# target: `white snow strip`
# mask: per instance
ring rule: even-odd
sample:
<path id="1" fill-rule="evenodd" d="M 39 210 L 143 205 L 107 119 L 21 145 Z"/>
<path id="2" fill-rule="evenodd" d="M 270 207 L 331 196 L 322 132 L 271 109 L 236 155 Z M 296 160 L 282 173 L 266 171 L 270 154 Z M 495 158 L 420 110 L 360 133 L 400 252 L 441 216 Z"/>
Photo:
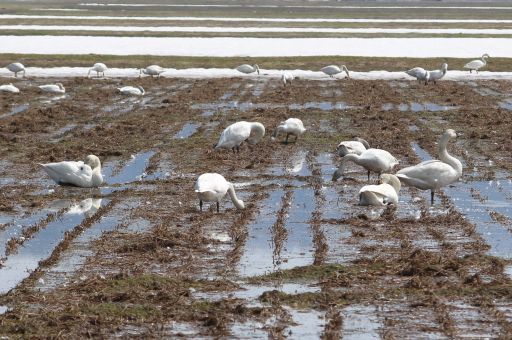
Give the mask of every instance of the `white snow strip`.
<path id="1" fill-rule="evenodd" d="M 359 19 L 347 18 L 343 19 L 321 18 L 260 18 L 248 17 L 244 18 L 238 17 L 183 17 L 161 16 L 156 17 L 152 16 L 94 16 L 52 15 L 19 15 L 1 14 L 0 19 L 49 19 L 72 20 L 105 20 L 160 21 L 213 21 L 236 22 L 321 22 L 344 23 L 512 23 L 512 20 L 478 19 L 387 19 Z"/>
<path id="2" fill-rule="evenodd" d="M 249 75 L 243 74 L 234 69 L 220 68 L 211 68 L 207 69 L 203 68 L 175 69 L 169 68 L 160 76 L 171 78 L 175 77 L 180 78 L 219 78 L 242 77 L 256 78 L 259 77 L 270 77 L 280 81 L 281 75 L 285 72 L 302 79 L 321 80 L 332 80 L 328 76 L 319 71 L 305 70 L 289 70 L 261 69 L 261 75 Z M 50 68 L 26 67 L 26 77 L 86 77 L 89 69 L 88 67 L 58 67 Z M 466 71 L 449 70 L 443 80 L 448 80 L 459 81 L 501 79 L 512 80 L 512 72 L 494 72 L 482 71 L 477 74 Z M 416 81 L 415 78 L 409 76 L 403 72 L 373 71 L 367 72 L 359 72 L 351 70 L 350 74 L 352 79 L 359 80 L 407 80 Z M 133 68 L 109 68 L 104 74 L 109 78 L 135 78 L 139 76 L 139 69 Z M 0 76 L 5 77 L 13 77 L 11 72 L 4 68 L 0 68 Z M 346 78 L 343 75 L 338 78 Z"/>
<path id="3" fill-rule="evenodd" d="M 448 57 L 469 58 L 488 53 L 493 57 L 512 57 L 512 38 L 506 38 L 241 38 L 227 37 L 205 38 L 170 37 L 116 37 L 94 36 L 0 36 L 0 53 L 49 54 L 68 54 L 72 55 L 89 54 L 124 55 L 198 56 L 238 57 L 243 56 L 261 57 L 266 56 L 358 56 L 381 57 Z"/>
<path id="4" fill-rule="evenodd" d="M 253 32 L 266 33 L 339 33 L 362 34 L 373 34 L 377 33 L 386 34 L 462 34 L 485 35 L 508 35 L 512 34 L 512 29 L 429 29 L 399 28 L 313 28 L 291 27 L 194 27 L 172 26 L 95 26 L 69 25 L 63 26 L 57 25 L 0 25 L 0 30 L 35 30 L 58 31 L 103 31 L 126 32 L 197 32 L 220 33 L 249 33 Z"/>
<path id="5" fill-rule="evenodd" d="M 219 4 L 159 4 L 155 3 L 145 4 L 110 3 L 109 3 L 81 3 L 77 5 L 84 6 L 111 7 L 200 7 L 237 8 L 245 8 L 243 7 L 252 8 L 307 8 L 314 9 L 318 8 L 337 9 L 462 9 L 485 10 L 497 9 L 502 10 L 502 9 L 511 10 L 512 7 L 498 6 L 428 6 L 430 5 L 422 6 L 348 6 L 342 5 L 338 6 L 330 5 L 311 5 L 307 6 L 295 5 L 255 5 L 243 4 L 239 5 Z"/>
<path id="6" fill-rule="evenodd" d="M 89 10 L 87 9 L 74 9 L 56 8 L 34 8 L 29 10 L 34 11 L 54 11 L 71 12 L 84 12 Z"/>

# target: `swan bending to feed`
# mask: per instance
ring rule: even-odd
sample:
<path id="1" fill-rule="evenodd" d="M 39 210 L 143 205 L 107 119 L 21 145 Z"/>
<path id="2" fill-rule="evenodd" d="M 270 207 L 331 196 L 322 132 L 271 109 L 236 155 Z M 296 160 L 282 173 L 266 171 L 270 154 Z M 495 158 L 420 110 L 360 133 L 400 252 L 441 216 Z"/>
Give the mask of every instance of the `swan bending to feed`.
<path id="1" fill-rule="evenodd" d="M 293 79 L 294 81 L 294 77 L 291 73 L 285 72 L 287 73 L 283 73 L 281 77 L 281 82 L 282 80 L 283 86 L 287 87 L 285 86 L 288 84 L 290 84 L 291 86 Z"/>
<path id="2" fill-rule="evenodd" d="M 439 80 L 444 77 L 447 72 L 448 66 L 448 64 L 447 63 L 443 63 L 440 69 L 427 72 L 429 73 L 429 77 L 428 81 L 430 82 L 431 80 L 435 85 L 436 83 L 436 81 Z"/>
<path id="3" fill-rule="evenodd" d="M 369 205 L 376 206 L 381 206 L 389 204 L 398 204 L 398 194 L 401 187 L 400 181 L 395 175 L 389 174 L 381 174 L 378 185 L 367 185 L 361 188 L 359 192 L 359 205 L 365 206 Z"/>
<path id="4" fill-rule="evenodd" d="M 202 212 L 203 202 L 216 202 L 217 208 L 217 212 L 219 212 L 220 201 L 225 197 L 226 193 L 228 193 L 233 203 L 237 209 L 245 209 L 244 201 L 238 199 L 235 192 L 233 184 L 229 182 L 221 175 L 217 173 L 204 173 L 198 177 L 195 186 L 195 192 L 198 194 L 200 209 Z"/>
<path id="5" fill-rule="evenodd" d="M 258 143 L 262 139 L 265 134 L 265 128 L 262 123 L 256 122 L 251 122 L 241 121 L 232 124 L 223 131 L 217 144 L 213 145 L 215 149 L 232 149 L 234 153 L 235 151 L 239 152 L 240 145 L 245 141 L 253 145 Z"/>
<path id="6" fill-rule="evenodd" d="M 23 77 L 25 77 L 26 70 L 25 69 L 24 65 L 18 62 L 14 63 L 12 63 L 6 66 L 7 69 L 15 74 L 15 78 L 16 77 L 19 72 L 23 72 Z"/>
<path id="7" fill-rule="evenodd" d="M 21 91 L 11 83 L 10 84 L 0 85 L 0 91 L 12 93 L 18 93 Z"/>
<path id="8" fill-rule="evenodd" d="M 353 139 L 355 140 L 347 141 L 342 141 L 337 147 L 337 154 L 342 157 L 343 157 L 349 154 L 354 154 L 359 155 L 368 149 L 370 149 L 369 143 L 365 140 L 361 138 L 357 137 Z"/>
<path id="9" fill-rule="evenodd" d="M 260 73 L 259 66 L 256 64 L 252 66 L 248 64 L 244 64 L 237 67 L 236 70 L 242 73 L 248 74 L 252 73 L 257 72 L 258 76 Z"/>
<path id="10" fill-rule="evenodd" d="M 275 130 L 271 138 L 274 141 L 278 134 L 282 132 L 286 134 L 286 138 L 285 142 L 287 145 L 289 136 L 291 135 L 295 136 L 295 143 L 299 135 L 300 137 L 306 130 L 304 127 L 303 123 L 300 119 L 296 118 L 290 118 L 285 121 L 281 122 Z"/>
<path id="11" fill-rule="evenodd" d="M 341 67 L 334 65 L 330 65 L 321 69 L 321 73 L 322 72 L 328 75 L 332 78 L 334 77 L 334 75 L 338 74 L 344 71 L 346 74 L 348 79 L 349 78 L 350 78 L 349 72 L 346 66 L 345 65 L 341 65 Z"/>
<path id="12" fill-rule="evenodd" d="M 38 86 L 41 90 L 41 91 L 46 92 L 63 94 L 65 93 L 65 89 L 63 85 L 61 83 L 57 83 L 55 84 L 50 84 Z"/>
<path id="13" fill-rule="evenodd" d="M 152 65 L 145 68 L 146 69 L 142 68 L 140 70 L 139 77 L 141 77 L 143 73 L 147 75 L 153 76 L 157 76 L 157 78 L 159 78 L 161 73 L 165 72 L 167 70 L 157 65 Z"/>
<path id="14" fill-rule="evenodd" d="M 103 182 L 103 178 L 101 172 L 101 164 L 99 158 L 94 155 L 88 155 L 83 162 L 81 161 L 65 161 L 53 163 L 40 164 L 47 173 L 57 184 L 64 185 L 72 185 L 80 187 L 99 187 Z"/>
<path id="15" fill-rule="evenodd" d="M 441 137 L 439 144 L 439 160 L 431 160 L 422 162 L 416 165 L 405 168 L 398 171 L 396 176 L 404 183 L 422 190 L 431 190 L 431 203 L 434 204 L 434 192 L 440 188 L 456 181 L 462 176 L 462 163 L 456 158 L 448 154 L 446 146 L 449 140 L 457 137 L 456 131 L 448 128 Z"/>
<path id="16" fill-rule="evenodd" d="M 92 68 L 90 68 L 87 76 L 89 77 L 91 72 L 91 71 L 95 71 L 97 73 L 97 77 L 100 77 L 100 72 L 104 78 L 105 74 L 104 72 L 109 68 L 103 63 L 95 63 Z"/>
<path id="17" fill-rule="evenodd" d="M 486 59 L 489 58 L 491 57 L 487 54 L 487 53 L 482 55 L 481 59 L 478 59 L 471 61 L 464 65 L 464 68 L 469 69 L 471 74 L 474 69 L 478 74 L 478 70 L 483 67 L 485 67 L 487 63 Z"/>
<path id="18" fill-rule="evenodd" d="M 426 70 L 420 67 L 416 67 L 405 72 L 405 73 L 411 76 L 416 78 L 419 82 L 424 81 L 426 85 L 428 81 L 430 76 L 430 73 Z"/>
<path id="19" fill-rule="evenodd" d="M 143 96 L 145 93 L 144 89 L 140 86 L 135 87 L 133 86 L 123 86 L 125 87 L 117 88 L 117 89 L 120 93 L 126 95 L 130 95 Z"/>
<path id="20" fill-rule="evenodd" d="M 384 172 L 388 172 L 392 171 L 393 167 L 399 163 L 398 160 L 387 151 L 380 149 L 375 149 L 371 148 L 366 150 L 359 155 L 355 154 L 347 154 L 342 158 L 341 163 L 339 167 L 334 173 L 331 180 L 335 181 L 343 175 L 345 165 L 349 160 L 365 168 L 368 172 L 368 182 L 370 179 L 370 174 L 372 171 L 378 173 L 378 175 Z"/>

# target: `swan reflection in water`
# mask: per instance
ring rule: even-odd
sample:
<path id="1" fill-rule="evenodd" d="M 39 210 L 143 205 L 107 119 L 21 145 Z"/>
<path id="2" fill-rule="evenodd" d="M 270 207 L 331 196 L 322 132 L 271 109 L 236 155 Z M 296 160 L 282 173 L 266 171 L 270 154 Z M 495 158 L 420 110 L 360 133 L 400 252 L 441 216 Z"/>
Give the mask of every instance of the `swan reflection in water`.
<path id="1" fill-rule="evenodd" d="M 96 212 L 101 206 L 102 199 L 100 198 L 87 198 L 75 204 L 71 205 L 69 209 L 67 210 L 65 214 L 83 214 L 87 216 L 85 217 L 89 217 L 95 214 Z"/>

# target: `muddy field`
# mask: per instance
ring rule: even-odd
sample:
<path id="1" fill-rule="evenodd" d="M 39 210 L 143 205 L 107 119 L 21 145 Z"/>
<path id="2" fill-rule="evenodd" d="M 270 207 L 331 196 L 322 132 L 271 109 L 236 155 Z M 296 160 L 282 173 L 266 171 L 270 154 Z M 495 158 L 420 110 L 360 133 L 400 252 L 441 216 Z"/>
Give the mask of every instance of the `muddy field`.
<path id="1" fill-rule="evenodd" d="M 278 80 L 261 78 L 203 79 L 26 79 L 13 82 L 22 91 L 19 95 L 0 94 L 0 334 L 9 337 L 133 337 L 164 336 L 258 338 L 387 338 L 512 337 L 512 291 L 509 261 L 512 256 L 512 146 L 511 135 L 512 83 L 503 81 L 451 82 L 425 86 L 412 81 L 296 80 L 291 87 L 283 88 Z M 386 149 L 400 160 L 399 169 L 437 155 L 437 139 L 447 127 L 461 134 L 447 149 L 464 163 L 463 178 L 439 194 L 431 207 L 429 193 L 403 186 L 397 207 L 371 208 L 357 206 L 357 191 L 367 183 L 365 170 L 350 164 L 343 178 L 334 183 L 330 179 L 340 159 L 334 153 L 338 142 L 357 136 L 367 139 L 371 146 Z M 37 164 L 54 161 L 82 159 L 91 152 L 101 158 L 106 184 L 98 190 L 56 186 Z M 198 174 L 217 171 L 233 182 L 247 209 L 239 212 L 226 197 L 218 214 L 213 203 L 201 213 L 193 187 Z M 238 120 L 259 121 L 267 127 L 267 135 L 259 145 L 243 147 L 239 154 L 211 149 L 224 127 Z M 272 142 L 269 137 L 277 123 L 290 117 L 301 118 L 308 131 L 295 143 Z M 62 96 L 40 94 L 34 85 L 61 81 L 68 91 Z M 123 85 L 141 85 L 147 90 L 144 97 L 125 97 L 114 90 Z"/>

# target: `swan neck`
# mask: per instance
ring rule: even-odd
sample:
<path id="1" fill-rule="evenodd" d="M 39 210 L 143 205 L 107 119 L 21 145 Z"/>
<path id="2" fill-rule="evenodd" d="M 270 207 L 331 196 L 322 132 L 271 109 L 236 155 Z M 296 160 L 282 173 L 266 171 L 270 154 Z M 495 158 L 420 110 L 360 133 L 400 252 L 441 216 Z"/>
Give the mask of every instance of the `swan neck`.
<path id="1" fill-rule="evenodd" d="M 443 135 L 439 143 L 439 159 L 443 162 L 449 165 L 453 168 L 460 174 L 462 173 L 462 166 L 459 160 L 448 153 L 447 148 L 448 141 L 450 140 L 450 137 L 446 135 Z"/>
<path id="2" fill-rule="evenodd" d="M 239 200 L 236 195 L 233 184 L 228 182 L 228 193 L 233 203 L 237 209 L 244 209 L 244 205 L 243 201 Z"/>

